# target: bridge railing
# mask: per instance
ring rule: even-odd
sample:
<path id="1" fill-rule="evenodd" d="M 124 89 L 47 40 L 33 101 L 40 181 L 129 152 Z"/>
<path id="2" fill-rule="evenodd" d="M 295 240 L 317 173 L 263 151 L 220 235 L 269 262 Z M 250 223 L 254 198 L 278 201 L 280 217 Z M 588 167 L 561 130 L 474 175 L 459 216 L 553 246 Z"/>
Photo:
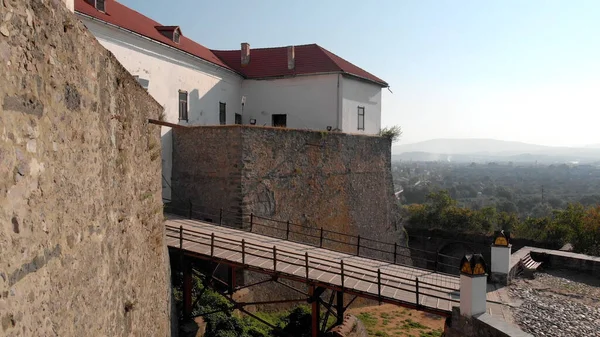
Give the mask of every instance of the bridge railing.
<path id="1" fill-rule="evenodd" d="M 459 299 L 454 299 L 449 294 L 458 291 L 458 285 L 450 286 L 431 283 L 417 277 L 408 277 L 389 273 L 379 268 L 367 267 L 341 259 L 337 260 L 319 255 L 310 256 L 308 252 L 301 253 L 247 241 L 243 238 L 238 240 L 213 233 L 209 234 L 187 228 L 166 225 L 167 237 L 179 240 L 179 250 L 203 251 L 214 260 L 223 260 L 230 264 L 235 264 L 251 269 L 259 269 L 263 272 L 278 274 L 287 274 L 297 278 L 304 279 L 307 283 L 316 282 L 324 283 L 322 279 L 314 276 L 318 272 L 328 274 L 330 286 L 339 287 L 343 290 L 358 293 L 363 293 L 382 301 L 389 299 L 418 307 L 424 306 L 419 297 L 423 296 L 459 304 Z M 414 301 L 406 301 L 405 297 L 401 299 L 395 297 L 398 291 L 414 294 Z M 283 268 L 290 265 L 304 269 L 302 274 L 291 272 L 285 272 Z M 261 263 L 250 264 L 248 258 L 260 259 Z M 367 284 L 360 289 L 355 286 L 359 283 Z M 349 282 L 354 280 L 354 287 L 348 287 Z M 376 286 L 377 291 L 370 291 L 371 286 Z M 193 244 L 186 247 L 186 243 Z"/>
<path id="2" fill-rule="evenodd" d="M 261 216 L 252 213 L 245 214 L 206 207 L 196 207 L 188 201 L 188 207 L 174 206 L 165 206 L 165 212 L 171 213 L 191 219 L 199 220 L 233 228 L 259 233 L 263 235 L 311 245 L 313 246 L 350 254 L 400 265 L 410 265 L 404 262 L 406 258 L 414 261 L 411 266 L 438 272 L 442 269 L 459 272 L 460 258 L 429 251 L 406 247 L 399 245 L 395 242 L 387 242 L 366 237 L 329 230 L 322 227 L 313 227 Z"/>

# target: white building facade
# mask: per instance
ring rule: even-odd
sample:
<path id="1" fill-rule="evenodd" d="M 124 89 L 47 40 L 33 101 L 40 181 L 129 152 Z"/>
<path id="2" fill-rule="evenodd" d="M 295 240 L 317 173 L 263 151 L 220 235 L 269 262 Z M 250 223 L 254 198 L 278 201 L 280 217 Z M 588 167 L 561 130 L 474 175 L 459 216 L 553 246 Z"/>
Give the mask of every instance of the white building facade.
<path id="1" fill-rule="evenodd" d="M 249 44 L 243 44 L 240 51 L 211 51 L 184 37 L 179 27 L 161 25 L 113 0 L 101 1 L 100 11 L 96 0 L 75 0 L 75 13 L 102 45 L 114 54 L 119 61 L 164 108 L 164 122 L 186 125 L 216 125 L 239 124 L 282 127 L 374 135 L 381 130 L 381 90 L 388 85 L 381 80 L 316 45 L 251 50 Z M 172 165 L 172 141 L 170 128 L 162 127 L 163 198 L 172 199 L 170 184 Z M 326 63 L 331 57 L 331 69 L 320 69 L 310 65 Z"/>

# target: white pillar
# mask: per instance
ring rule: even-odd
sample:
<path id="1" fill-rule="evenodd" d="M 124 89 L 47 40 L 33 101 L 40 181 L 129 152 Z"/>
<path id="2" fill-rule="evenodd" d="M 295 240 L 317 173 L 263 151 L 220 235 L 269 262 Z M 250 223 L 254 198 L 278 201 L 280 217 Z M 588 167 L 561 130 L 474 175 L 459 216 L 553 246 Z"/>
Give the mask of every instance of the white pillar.
<path id="1" fill-rule="evenodd" d="M 63 0 L 63 1 L 68 9 L 72 12 L 74 12 L 74 0 Z"/>
<path id="2" fill-rule="evenodd" d="M 460 311 L 461 315 L 470 317 L 471 316 L 481 314 L 486 312 L 486 302 L 487 280 L 487 275 L 474 275 L 460 274 Z"/>
<path id="3" fill-rule="evenodd" d="M 509 274 L 511 251 L 511 245 L 507 246 L 500 246 L 492 245 L 491 250 L 491 273 Z"/>

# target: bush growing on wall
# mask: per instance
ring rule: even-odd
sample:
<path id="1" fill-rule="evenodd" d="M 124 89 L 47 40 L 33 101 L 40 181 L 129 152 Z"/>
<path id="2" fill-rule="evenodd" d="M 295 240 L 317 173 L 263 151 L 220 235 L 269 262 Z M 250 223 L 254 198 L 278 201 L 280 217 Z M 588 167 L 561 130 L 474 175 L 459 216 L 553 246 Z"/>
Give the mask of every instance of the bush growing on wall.
<path id="1" fill-rule="evenodd" d="M 386 127 L 382 128 L 379 133 L 379 136 L 384 137 L 385 137 L 391 140 L 391 142 L 397 142 L 400 138 L 402 134 L 401 127 L 396 125 L 397 126 Z"/>

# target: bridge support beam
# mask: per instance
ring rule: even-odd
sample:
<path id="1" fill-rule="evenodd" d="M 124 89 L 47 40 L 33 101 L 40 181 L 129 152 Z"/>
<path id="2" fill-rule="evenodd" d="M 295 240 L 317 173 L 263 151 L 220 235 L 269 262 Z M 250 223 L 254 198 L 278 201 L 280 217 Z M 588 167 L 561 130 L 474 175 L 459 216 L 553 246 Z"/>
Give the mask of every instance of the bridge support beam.
<path id="1" fill-rule="evenodd" d="M 318 287 L 310 284 L 309 291 L 309 297 L 310 295 L 309 301 L 311 304 L 311 320 L 312 332 L 311 337 L 318 337 L 320 332 L 320 298 L 321 294 L 325 291 L 325 288 Z"/>
<path id="2" fill-rule="evenodd" d="M 337 291 L 336 296 L 336 319 L 337 317 L 336 325 L 340 325 L 343 324 L 345 314 L 344 297 L 344 293 L 341 291 Z"/>
<path id="3" fill-rule="evenodd" d="M 193 310 L 192 305 L 192 291 L 193 287 L 192 276 L 192 268 L 191 261 L 185 257 L 183 260 L 183 304 L 184 310 L 183 314 L 185 318 L 191 317 L 192 311 Z"/>

